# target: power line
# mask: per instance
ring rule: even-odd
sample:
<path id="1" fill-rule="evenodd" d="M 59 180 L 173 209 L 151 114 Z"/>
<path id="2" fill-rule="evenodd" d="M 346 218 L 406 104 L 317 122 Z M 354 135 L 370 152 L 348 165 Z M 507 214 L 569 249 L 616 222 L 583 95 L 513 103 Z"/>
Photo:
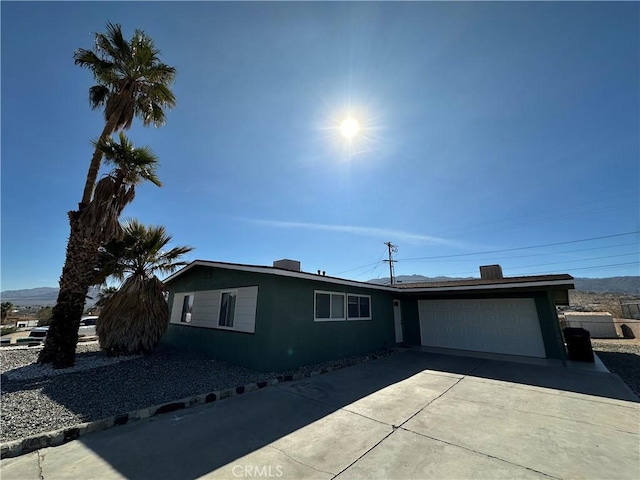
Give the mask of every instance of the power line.
<path id="1" fill-rule="evenodd" d="M 377 265 L 382 259 L 382 256 L 381 259 L 377 262 L 371 263 L 358 267 L 357 267 L 347 270 L 335 273 L 331 274 L 335 276 L 339 275 L 362 269 L 373 265 Z"/>
<path id="2" fill-rule="evenodd" d="M 375 270 L 380 263 L 381 263 L 384 256 L 387 252 L 386 248 L 379 258 L 377 262 L 365 265 L 347 270 L 335 273 L 332 275 L 338 275 L 362 269 L 373 265 L 374 267 L 368 271 L 370 271 Z M 365 274 L 369 272 L 365 272 L 357 275 L 356 278 Z"/>
<path id="3" fill-rule="evenodd" d="M 604 265 L 589 267 L 584 267 L 572 268 L 571 271 L 580 270 L 595 270 L 606 269 L 616 267 L 638 265 L 640 265 L 640 262 L 629 262 L 625 263 L 613 264 Z M 544 272 L 530 272 L 534 274 L 543 273 L 551 273 L 546 271 Z M 559 270 L 555 270 L 556 273 Z"/>
<path id="4" fill-rule="evenodd" d="M 589 267 L 575 267 L 568 269 L 562 269 L 565 270 L 582 270 L 595 269 L 607 267 L 628 266 L 640 264 L 640 262 L 626 262 L 628 263 L 613 264 L 597 266 Z M 568 262 L 556 262 L 558 263 L 546 264 L 539 264 L 527 266 L 515 267 L 504 267 L 505 270 L 509 270 L 526 268 L 530 268 L 548 265 L 559 264 L 563 264 Z M 448 276 L 467 275 L 471 275 L 477 273 L 476 271 L 469 271 L 465 272 L 448 273 L 445 275 L 441 274 L 432 276 Z M 534 272 L 528 272 L 529 274 L 546 273 L 553 273 L 548 271 Z M 554 270 L 555 272 L 560 271 L 558 270 Z"/>
<path id="5" fill-rule="evenodd" d="M 548 256 L 580 252 L 613 248 L 624 246 L 629 246 L 631 245 L 638 246 L 638 242 L 629 242 L 631 243 L 618 244 L 614 245 L 597 247 L 593 247 L 585 249 L 577 249 L 566 251 L 555 252 L 545 253 L 540 253 L 523 255 L 519 255 L 503 257 L 492 257 L 492 260 L 497 260 L 512 259 L 533 257 L 542 256 Z M 444 260 L 432 259 L 431 262 L 468 262 L 471 260 L 465 259 L 457 259 L 449 260 L 451 259 Z M 403 260 L 409 262 L 414 261 L 418 262 L 424 260 L 412 260 Z"/>
<path id="6" fill-rule="evenodd" d="M 379 263 L 379 264 L 375 266 L 373 270 L 371 271 L 371 275 L 372 277 L 376 277 L 378 275 L 377 273 L 378 269 L 382 266 L 382 262 Z"/>
<path id="7" fill-rule="evenodd" d="M 503 252 L 529 249 L 553 246 L 583 242 L 602 239 L 618 237 L 631 235 L 640 233 L 640 231 L 634 231 L 620 234 L 610 235 L 585 239 L 560 242 L 530 246 L 496 250 L 490 251 L 470 253 L 447 255 L 441 256 L 419 257 L 396 260 L 399 261 L 428 260 L 432 259 L 447 258 L 478 255 Z"/>
<path id="8" fill-rule="evenodd" d="M 370 271 L 373 276 L 373 274 L 382 264 L 382 257 L 375 265 L 374 267 L 364 272 L 359 274 L 354 277 L 355 279 L 360 278 L 370 273 Z"/>
<path id="9" fill-rule="evenodd" d="M 602 259 L 613 258 L 632 255 L 636 256 L 639 254 L 634 252 L 634 253 L 621 254 L 617 255 L 606 256 L 586 258 L 585 259 L 569 260 L 558 262 L 547 263 L 531 265 L 523 266 L 509 267 L 507 268 L 515 269 L 528 268 L 541 266 L 556 265 L 560 265 L 568 263 L 574 263 L 578 262 L 595 260 Z"/>
<path id="10" fill-rule="evenodd" d="M 640 231 L 619 234 L 578 240 L 547 244 L 490 251 L 460 254 L 426 257 L 419 257 L 393 260 L 396 262 L 409 262 L 427 260 L 436 260 L 457 257 L 479 255 L 537 248 L 584 242 L 594 240 L 618 237 L 632 235 L 640 233 Z M 551 253 L 544 253 L 506 257 L 500 257 L 497 259 L 523 258 L 533 256 L 542 256 L 602 249 L 633 245 L 638 245 L 635 242 L 600 247 L 596 247 Z M 385 249 L 378 261 L 331 274 L 336 276 L 370 267 L 372 268 L 360 274 L 356 275 L 356 279 L 378 268 L 387 250 Z M 450 261 L 467 261 L 465 260 L 447 260 Z M 463 274 L 472 273 L 476 272 L 466 272 Z M 459 275 L 457 274 L 448 274 L 451 275 Z"/>

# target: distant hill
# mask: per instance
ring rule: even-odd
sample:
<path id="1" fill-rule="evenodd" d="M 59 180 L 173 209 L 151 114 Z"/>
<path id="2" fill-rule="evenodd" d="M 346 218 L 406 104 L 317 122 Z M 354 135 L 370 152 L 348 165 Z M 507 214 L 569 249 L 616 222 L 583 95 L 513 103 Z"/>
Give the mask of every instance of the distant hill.
<path id="1" fill-rule="evenodd" d="M 640 276 L 626 276 L 624 277 L 596 278 L 575 278 L 574 281 L 577 291 L 587 292 L 602 293 L 640 294 Z M 401 275 L 396 277 L 397 283 L 432 282 L 440 282 L 442 281 L 468 279 L 473 277 L 427 277 L 420 275 Z M 382 284 L 389 284 L 389 277 L 368 280 L 367 283 Z"/>
<path id="2" fill-rule="evenodd" d="M 23 307 L 32 306 L 53 306 L 56 302 L 59 289 L 51 287 L 38 287 L 38 288 L 18 290 L 9 290 L 0 292 L 0 298 L 2 302 L 10 302 L 15 305 Z M 89 290 L 89 295 L 93 299 L 87 299 L 86 306 L 92 306 L 97 300 L 99 289 L 97 286 Z"/>
<path id="3" fill-rule="evenodd" d="M 576 290 L 585 292 L 606 293 L 640 294 L 640 276 L 625 276 L 621 277 L 599 278 L 575 278 Z"/>

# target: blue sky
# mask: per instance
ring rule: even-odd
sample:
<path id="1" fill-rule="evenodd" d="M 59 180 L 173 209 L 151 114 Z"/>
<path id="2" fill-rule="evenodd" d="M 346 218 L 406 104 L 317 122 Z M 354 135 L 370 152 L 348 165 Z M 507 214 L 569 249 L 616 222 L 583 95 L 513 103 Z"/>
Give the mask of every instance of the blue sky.
<path id="1" fill-rule="evenodd" d="M 93 47 L 93 33 L 104 30 L 107 21 L 121 24 L 128 38 L 137 27 L 153 37 L 164 61 L 178 69 L 174 90 L 178 103 L 162 129 L 143 128 L 138 121 L 127 134 L 137 146 L 149 145 L 160 158 L 163 187 L 142 186 L 123 216 L 166 226 L 176 243 L 196 247 L 189 258 L 264 265 L 281 258 L 300 259 L 303 270 L 362 280 L 388 275 L 385 240 L 398 245 L 396 274 L 478 276 L 478 265 L 501 263 L 505 275 L 565 273 L 583 277 L 638 275 L 640 215 L 640 36 L 638 3 L 394 3 L 198 3 L 148 2 L 1 3 L 2 65 L 2 290 L 58 285 L 69 228 L 65 212 L 78 206 L 92 151 L 90 142 L 103 128 L 102 114 L 89 108 L 90 73 L 73 65 L 73 50 Z M 361 132 L 350 142 L 336 128 L 349 115 L 361 123 Z"/>

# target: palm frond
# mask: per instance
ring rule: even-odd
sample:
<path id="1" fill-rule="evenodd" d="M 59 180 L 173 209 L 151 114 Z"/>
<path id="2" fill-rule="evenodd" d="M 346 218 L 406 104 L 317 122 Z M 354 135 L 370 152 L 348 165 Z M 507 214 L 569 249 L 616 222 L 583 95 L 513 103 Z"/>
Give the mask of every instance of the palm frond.
<path id="1" fill-rule="evenodd" d="M 159 159 L 148 146 L 135 148 L 132 143 L 123 132 L 119 132 L 119 142 L 110 137 L 92 142 L 95 148 L 103 153 L 106 164 L 110 164 L 114 167 L 112 174 L 121 179 L 124 183 L 134 186 L 139 184 L 146 180 L 158 186 L 163 185 L 155 173 L 159 164 Z"/>
<path id="2" fill-rule="evenodd" d="M 105 246 L 105 251 L 101 256 L 101 272 L 103 276 L 110 271 L 119 278 L 126 274 L 136 274 L 143 275 L 149 278 L 157 273 L 167 274 L 188 263 L 179 259 L 194 249 L 189 246 L 180 246 L 166 250 L 166 246 L 172 241 L 172 237 L 163 226 L 147 226 L 135 219 L 126 219 L 122 224 L 123 237 Z"/>
<path id="3" fill-rule="evenodd" d="M 168 325 L 169 317 L 169 311 L 167 303 L 164 297 L 164 288 L 161 281 L 155 276 L 149 279 L 138 275 L 133 275 L 125 281 L 120 289 L 112 296 L 103 309 L 96 327 L 101 349 L 112 355 L 143 353 L 149 352 L 157 346 Z"/>
<path id="4" fill-rule="evenodd" d="M 107 242 L 113 239 L 122 237 L 122 229 L 118 220 L 120 214 L 128 202 L 130 202 L 130 188 L 120 182 L 120 185 L 111 175 L 103 178 L 97 183 L 92 201 L 81 212 L 79 219 L 84 229 L 83 233 L 86 237 L 101 243 Z"/>
<path id="5" fill-rule="evenodd" d="M 107 31 L 106 36 L 111 50 L 109 54 L 122 62 L 126 61 L 132 54 L 132 50 L 130 44 L 123 37 L 121 25 L 108 22 L 107 25 Z"/>
<path id="6" fill-rule="evenodd" d="M 164 295 L 165 291 L 164 285 L 154 273 L 169 273 L 188 263 L 178 258 L 191 251 L 192 247 L 182 246 L 163 251 L 172 238 L 163 226 L 146 226 L 133 217 L 124 221 L 122 225 L 123 238 L 109 242 L 101 252 L 99 267 L 103 275 L 111 271 L 113 276 L 121 278 L 128 275 L 117 292 L 113 293 L 102 309 L 97 329 L 101 348 L 109 354 L 127 354 L 148 352 L 157 346 L 168 325 L 169 317 L 169 309 Z"/>
<path id="7" fill-rule="evenodd" d="M 123 36 L 121 25 L 108 22 L 105 33 L 96 33 L 94 50 L 78 49 L 74 55 L 74 60 L 77 65 L 91 70 L 98 85 L 90 90 L 90 97 L 92 108 L 104 107 L 104 115 L 106 123 L 115 119 L 115 131 L 129 129 L 135 117 L 140 118 L 145 126 L 152 124 L 159 127 L 165 124 L 166 118 L 163 109 L 169 109 L 175 106 L 176 100 L 169 87 L 175 81 L 176 69 L 161 62 L 159 58 L 160 52 L 154 45 L 154 41 L 141 30 L 137 30 L 129 41 Z"/>
<path id="8" fill-rule="evenodd" d="M 144 65 L 144 80 L 148 86 L 158 85 L 167 86 L 174 84 L 176 73 L 176 69 L 163 63 L 158 61 L 157 57 L 154 56 L 154 61 Z"/>
<path id="9" fill-rule="evenodd" d="M 90 102 L 92 109 L 97 109 L 106 104 L 109 96 L 110 91 L 106 86 L 102 85 L 96 85 L 91 87 L 89 91 L 89 96 Z"/>
<path id="10" fill-rule="evenodd" d="M 121 70 L 123 66 L 131 56 L 132 52 L 129 43 L 124 39 L 120 25 L 109 22 L 107 24 L 106 33 L 96 33 L 95 38 L 95 49 L 104 56 L 112 58 Z"/>
<path id="11" fill-rule="evenodd" d="M 99 72 L 104 70 L 108 70 L 114 66 L 113 62 L 110 62 L 100 57 L 93 51 L 80 48 L 74 52 L 74 63 L 79 66 L 93 70 Z"/>

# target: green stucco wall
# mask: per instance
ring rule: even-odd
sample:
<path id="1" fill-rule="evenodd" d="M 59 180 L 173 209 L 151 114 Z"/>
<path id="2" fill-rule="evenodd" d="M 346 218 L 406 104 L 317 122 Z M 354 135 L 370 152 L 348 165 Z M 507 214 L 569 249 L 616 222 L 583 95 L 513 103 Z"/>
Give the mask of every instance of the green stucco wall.
<path id="1" fill-rule="evenodd" d="M 567 358 L 562 334 L 553 296 L 552 292 L 544 292 L 535 296 L 534 298 L 540 323 L 543 340 L 548 358 L 560 360 L 564 362 Z"/>
<path id="2" fill-rule="evenodd" d="M 171 308 L 175 293 L 258 285 L 255 333 L 252 334 L 174 324 L 170 324 L 162 342 L 174 346 L 195 350 L 226 361 L 264 371 L 281 371 L 297 367 L 369 352 L 395 345 L 393 318 L 393 293 L 324 282 L 266 274 L 228 270 L 211 267 L 195 267 L 169 284 Z M 372 320 L 359 320 L 314 322 L 314 290 L 370 295 Z"/>
<path id="3" fill-rule="evenodd" d="M 177 347 L 199 351 L 213 357 L 258 370 L 275 372 L 369 352 L 395 345 L 393 299 L 400 299 L 403 324 L 403 343 L 410 345 L 421 345 L 418 300 L 458 298 L 534 298 L 547 358 L 567 360 L 552 293 L 547 290 L 503 292 L 499 291 L 470 294 L 415 295 L 334 284 L 320 280 L 304 279 L 261 273 L 256 273 L 198 266 L 169 283 L 171 309 L 174 293 L 203 291 L 238 287 L 259 286 L 254 334 L 176 324 L 170 324 L 162 342 Z M 329 321 L 314 322 L 314 290 L 370 295 L 372 320 Z"/>

